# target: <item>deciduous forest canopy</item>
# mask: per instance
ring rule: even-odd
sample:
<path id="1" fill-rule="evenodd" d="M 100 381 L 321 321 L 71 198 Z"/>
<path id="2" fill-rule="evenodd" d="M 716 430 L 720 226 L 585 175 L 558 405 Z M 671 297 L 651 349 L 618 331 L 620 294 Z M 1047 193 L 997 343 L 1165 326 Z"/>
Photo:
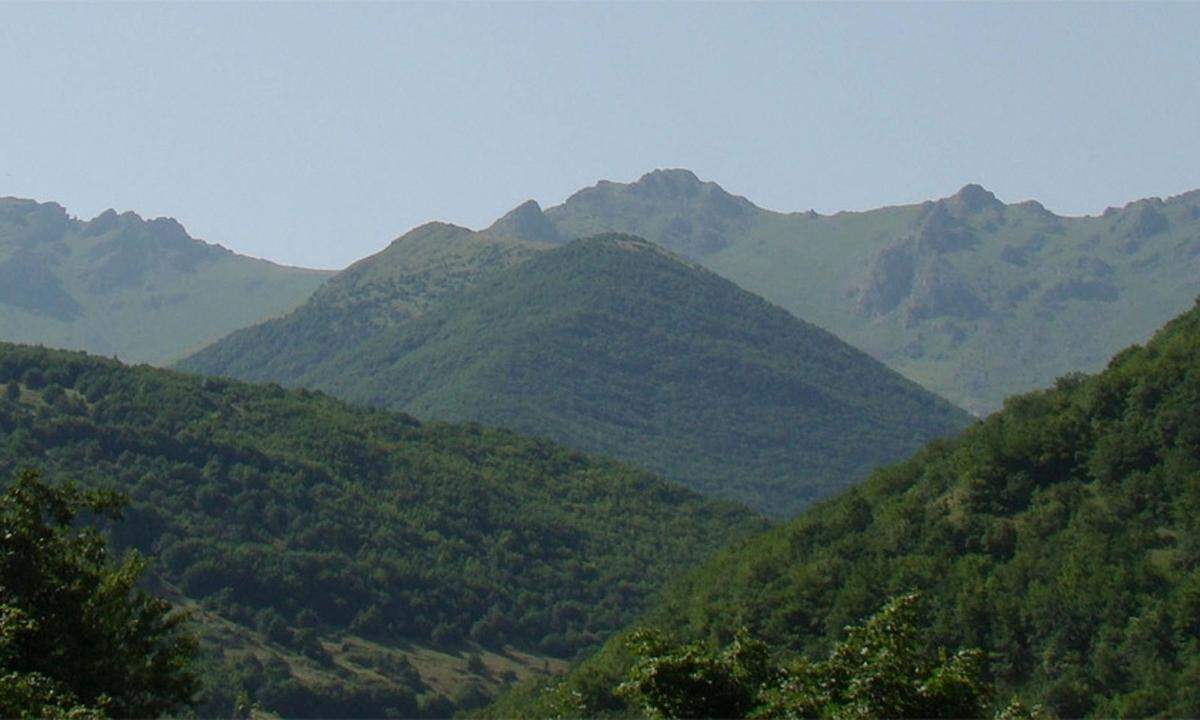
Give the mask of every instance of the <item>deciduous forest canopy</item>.
<path id="1" fill-rule="evenodd" d="M 876 471 L 865 483 L 806 511 L 787 524 L 723 552 L 673 586 L 640 622 L 685 641 L 724 645 L 741 625 L 779 654 L 814 657 L 829 651 L 843 636 L 844 627 L 875 611 L 883 598 L 919 588 L 930 608 L 920 639 L 929 646 L 982 649 L 984 674 L 1001 702 L 1014 695 L 1029 704 L 1042 703 L 1057 716 L 1194 716 L 1200 713 L 1200 525 L 1200 304 L 1164 327 L 1149 344 L 1120 352 L 1098 376 L 1067 375 L 1051 389 L 1009 399 L 1003 410 L 951 440 L 934 442 L 907 461 Z M 529 716 L 548 711 L 563 692 L 583 698 L 583 715 L 629 712 L 616 692 L 633 662 L 618 638 L 560 684 L 511 696 L 496 712 Z"/>
<path id="2" fill-rule="evenodd" d="M 554 658 L 572 657 L 628 623 L 667 577 L 725 544 L 766 526 L 755 514 L 734 505 L 715 502 L 626 466 L 585 456 L 551 443 L 474 425 L 424 424 L 399 413 L 356 408 L 318 393 L 208 379 L 144 367 L 133 368 L 83 354 L 4 344 L 0 347 L 0 478 L 32 465 L 51 477 L 73 479 L 85 487 L 117 489 L 131 498 L 124 520 L 111 529 L 118 546 L 138 548 L 157 558 L 153 573 L 187 599 L 202 601 L 220 616 L 287 644 L 347 632 L 384 644 L 415 642 L 453 648 L 465 642 L 496 649 L 512 645 Z M 349 704 L 325 712 L 346 713 Z"/>

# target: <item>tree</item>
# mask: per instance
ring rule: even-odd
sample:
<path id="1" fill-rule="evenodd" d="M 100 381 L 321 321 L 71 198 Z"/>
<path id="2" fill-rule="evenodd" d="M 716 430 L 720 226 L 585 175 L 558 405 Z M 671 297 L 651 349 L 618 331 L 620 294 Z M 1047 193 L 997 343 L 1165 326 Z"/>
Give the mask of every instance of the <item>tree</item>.
<path id="1" fill-rule="evenodd" d="M 655 632 L 634 633 L 630 648 L 639 659 L 618 691 L 657 717 L 678 718 L 812 717 L 838 719 L 882 717 L 903 718 L 953 718 L 984 717 L 987 710 L 987 691 L 980 679 L 980 659 L 978 651 L 964 650 L 949 656 L 940 649 L 935 655 L 925 651 L 917 624 L 917 593 L 896 597 L 861 625 L 848 628 L 846 638 L 825 661 L 773 662 L 765 645 L 741 633 L 729 647 L 715 653 L 699 645 L 674 646 Z"/>
<path id="2" fill-rule="evenodd" d="M 42 481 L 34 471 L 20 471 L 0 496 L 0 717 L 152 717 L 191 703 L 199 684 L 190 666 L 197 647 L 195 638 L 183 631 L 184 615 L 172 611 L 168 603 L 134 587 L 147 563 L 137 554 L 129 553 L 119 562 L 111 562 L 104 538 L 97 529 L 76 524 L 82 515 L 119 520 L 123 499 L 114 493 L 79 489 L 69 484 L 54 486 Z"/>

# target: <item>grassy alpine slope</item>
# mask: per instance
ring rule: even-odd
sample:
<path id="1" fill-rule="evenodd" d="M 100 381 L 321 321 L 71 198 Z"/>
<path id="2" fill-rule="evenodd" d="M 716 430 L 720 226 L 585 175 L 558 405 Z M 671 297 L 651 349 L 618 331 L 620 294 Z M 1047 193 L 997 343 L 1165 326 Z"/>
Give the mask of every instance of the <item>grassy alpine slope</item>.
<path id="1" fill-rule="evenodd" d="M 979 186 L 969 185 L 953 196 L 935 202 L 829 215 L 767 211 L 685 170 L 659 170 L 629 184 L 601 182 L 544 211 L 528 202 L 499 224 L 511 234 L 550 242 L 606 232 L 636 234 L 693 260 L 876 357 L 909 378 L 979 415 L 997 409 L 1006 396 L 1044 386 L 1067 371 L 1097 371 L 1112 354 L 1133 342 L 1144 342 L 1156 328 L 1187 308 L 1200 287 L 1200 190 L 1171 198 L 1139 200 L 1096 217 L 1061 217 L 1033 201 L 1006 205 Z"/>
<path id="2" fill-rule="evenodd" d="M 551 438 L 575 448 L 625 460 L 678 480 L 706 494 L 735 499 L 772 514 L 787 514 L 864 476 L 871 467 L 903 457 L 928 440 L 963 428 L 967 415 L 833 337 L 703 269 L 634 237 L 604 236 L 571 243 L 487 276 L 420 315 L 342 347 L 301 375 L 280 380 L 323 390 L 350 400 L 402 409 L 419 417 L 477 421 Z M 204 352 L 183 366 L 218 373 L 232 366 L 206 364 Z M 241 345 L 241 368 L 260 356 L 252 346 Z M 210 351 L 223 353 L 232 343 L 222 342 Z"/>
<path id="3" fill-rule="evenodd" d="M 919 588 L 929 603 L 924 639 L 932 645 L 981 648 L 987 655 L 986 673 L 1002 703 L 1013 693 L 1063 716 L 1197 717 L 1200 710 L 1200 304 L 1164 327 L 1147 345 L 1122 351 L 1099 376 L 1066 376 L 1052 389 L 1010 398 L 1001 411 L 952 440 L 933 442 L 910 460 L 876 471 L 865 483 L 810 509 L 787 524 L 722 552 L 666 592 L 662 601 L 641 621 L 684 639 L 724 644 L 741 625 L 782 654 L 824 655 L 841 635 L 843 627 L 873 613 L 887 598 Z M 536 717 L 565 693 L 577 692 L 591 713 L 630 711 L 613 694 L 631 660 L 616 640 L 561 683 L 511 694 L 495 713 Z"/>
<path id="4" fill-rule="evenodd" d="M 630 621 L 668 576 L 725 544 L 766 525 L 743 508 L 702 499 L 689 491 L 614 462 L 589 458 L 550 443 L 473 425 L 424 424 L 399 413 L 356 408 L 321 394 L 197 377 L 70 353 L 0 343 L 0 478 L 28 465 L 51 477 L 117 489 L 132 498 L 125 520 L 112 529 L 118 544 L 141 549 L 156 558 L 155 575 L 180 604 L 199 602 L 208 614 L 209 644 L 238 669 L 213 689 L 227 696 L 243 688 L 251 698 L 287 714 L 348 715 L 365 708 L 437 715 L 453 708 L 434 691 L 447 683 L 430 668 L 469 649 L 485 656 L 473 674 L 512 669 L 570 656 Z M 224 715 L 232 707 L 215 705 L 209 711 Z"/>
<path id="5" fill-rule="evenodd" d="M 336 275 L 293 313 L 239 330 L 178 363 L 181 369 L 254 381 L 275 381 L 290 385 L 307 385 L 307 377 L 341 350 L 353 348 L 382 331 L 420 315 L 438 303 L 468 287 L 488 273 L 517 264 L 548 245 L 505 238 L 442 223 L 429 223 L 404 234 L 382 251 L 358 262 Z"/>
<path id="6" fill-rule="evenodd" d="M 236 329 L 289 310 L 302 302 L 333 273 L 288 267 L 240 255 L 189 237 L 183 227 L 170 218 L 144 220 L 133 213 L 106 212 L 87 222 L 69 216 L 60 205 L 13 198 L 0 198 L 0 340 L 85 350 L 134 362 L 167 363 L 178 359 Z"/>

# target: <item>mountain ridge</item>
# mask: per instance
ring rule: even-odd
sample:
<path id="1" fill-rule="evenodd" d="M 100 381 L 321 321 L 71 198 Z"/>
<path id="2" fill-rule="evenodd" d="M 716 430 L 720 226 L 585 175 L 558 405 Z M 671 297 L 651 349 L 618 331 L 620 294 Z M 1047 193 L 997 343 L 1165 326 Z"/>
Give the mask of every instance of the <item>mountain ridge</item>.
<path id="1" fill-rule="evenodd" d="M 963 427 L 968 416 L 836 339 L 695 263 L 639 238 L 610 233 L 535 252 L 506 268 L 494 270 L 415 317 L 363 335 L 296 373 L 261 373 L 263 367 L 275 367 L 274 333 L 262 330 L 224 341 L 181 363 L 181 369 L 317 388 L 358 402 L 403 409 L 420 417 L 481 422 L 550 437 L 581 450 L 623 458 L 714 496 L 738 499 L 768 513 L 787 513 L 865 473 L 873 465 L 911 450 L 924 440 Z M 325 347 L 301 330 L 288 338 L 303 347 Z M 346 323 L 335 313 L 329 322 Z"/>
<path id="2" fill-rule="evenodd" d="M 828 329 L 912 379 L 980 415 L 996 410 L 1004 396 L 1044 385 L 1066 372 L 1099 369 L 1112 352 L 1139 341 L 1187 306 L 1200 287 L 1200 189 L 1165 198 L 1144 198 L 1096 215 L 1059 216 L 1033 199 L 1006 205 L 982 185 L 970 183 L 942 199 L 825 215 L 811 211 L 787 213 L 764 209 L 684 170 L 655 170 L 628 184 L 601 181 L 541 213 L 565 239 L 613 230 L 642 236 L 695 260 L 805 319 Z M 1110 266 L 1104 278 L 1087 269 L 1092 260 Z"/>
<path id="3" fill-rule="evenodd" d="M 235 332 L 178 363 L 184 369 L 220 368 L 218 373 L 253 381 L 291 380 L 303 374 L 310 367 L 328 361 L 346 346 L 352 346 L 387 328 L 416 317 L 446 297 L 469 287 L 488 273 L 521 262 L 543 246 L 537 243 L 494 236 L 448 223 L 430 221 L 395 239 L 379 252 L 358 261 L 336 275 L 293 312 Z"/>
<path id="4" fill-rule="evenodd" d="M 265 260 L 241 256 L 226 248 L 190 237 L 179 221 L 166 217 L 146 219 L 131 211 L 118 213 L 110 208 L 88 221 L 73 217 L 58 203 L 8 197 L 0 199 L 0 338 L 82 349 L 134 360 L 162 363 L 174 360 L 246 324 L 287 311 L 301 302 L 332 273 L 284 266 Z"/>

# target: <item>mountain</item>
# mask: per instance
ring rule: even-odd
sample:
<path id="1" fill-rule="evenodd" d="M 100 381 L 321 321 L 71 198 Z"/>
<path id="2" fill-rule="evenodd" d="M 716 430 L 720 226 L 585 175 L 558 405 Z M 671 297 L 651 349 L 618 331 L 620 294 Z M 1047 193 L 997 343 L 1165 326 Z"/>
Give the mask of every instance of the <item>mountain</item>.
<path id="1" fill-rule="evenodd" d="M 443 223 L 427 223 L 397 239 L 381 252 L 357 262 L 331 279 L 292 313 L 235 332 L 184 360 L 180 368 L 252 381 L 277 381 L 292 385 L 305 385 L 303 379 L 341 352 L 421 314 L 445 298 L 465 289 L 485 274 L 517 264 L 548 245 L 502 237 Z"/>
<path id="2" fill-rule="evenodd" d="M 144 219 L 131 212 L 120 214 L 109 210 L 87 222 L 71 217 L 59 204 L 0 197 L 0 339 L 83 350 L 136 362 L 164 363 L 173 361 L 236 329 L 289 310 L 304 301 L 332 273 L 287 267 L 243 256 L 189 237 L 183 227 L 171 218 Z"/>
<path id="3" fill-rule="evenodd" d="M 1158 327 L 1187 308 L 1200 287 L 1200 190 L 1171 198 L 1141 200 L 1095 217 L 1061 217 L 1033 201 L 1006 205 L 979 185 L 968 185 L 953 196 L 921 204 L 826 215 L 767 211 L 685 170 L 657 170 L 630 184 L 602 182 L 537 215 L 536 203 L 520 207 L 521 222 L 505 222 L 504 230 L 520 238 L 522 228 L 534 228 L 532 236 L 547 242 L 613 231 L 638 235 L 696 261 L 873 355 L 909 378 L 979 415 L 996 410 L 1006 396 L 1044 386 L 1066 372 L 1099 370 L 1110 355 L 1130 343 L 1142 342 Z"/>
<path id="4" fill-rule="evenodd" d="M 214 656 L 209 692 L 233 696 L 239 689 L 286 716 L 346 716 L 355 714 L 448 715 L 451 690 L 478 694 L 518 675 L 549 668 L 629 622 L 667 578 L 721 546 L 767 526 L 760 517 L 741 507 L 702 499 L 688 490 L 617 463 L 587 457 L 557 445 L 475 425 L 424 424 L 402 414 L 350 406 L 320 394 L 199 377 L 63 352 L 0 343 L 0 479 L 27 465 L 49 477 L 122 490 L 132 501 L 123 521 L 111 528 L 115 543 L 151 553 L 162 592 L 201 612 L 202 628 Z M 213 702 L 207 712 L 225 716 L 233 707 Z"/>
<path id="5" fill-rule="evenodd" d="M 607 235 L 574 242 L 481 277 L 472 287 L 444 299 L 419 316 L 341 345 L 298 374 L 276 373 L 273 380 L 327 391 L 350 400 L 402 409 L 424 418 L 476 421 L 552 438 L 575 448 L 633 462 L 710 495 L 739 500 L 767 513 L 785 514 L 850 483 L 876 465 L 903 457 L 931 438 L 951 433 L 969 422 L 967 415 L 821 330 L 803 322 L 712 273 L 632 236 Z M 316 306 L 324 291 L 287 319 L 230 338 L 184 362 L 181 368 L 210 374 L 262 378 L 255 366 L 276 366 L 276 335 L 268 330 L 318 311 L 339 327 L 351 319 Z M 311 357 L 325 342 L 301 331 L 288 336 L 288 357 Z M 326 288 L 342 287 L 341 275 Z"/>
<path id="6" fill-rule="evenodd" d="M 722 552 L 672 587 L 642 622 L 682 638 L 722 644 L 742 625 L 784 654 L 824 655 L 846 626 L 877 610 L 887 598 L 917 589 L 931 605 L 923 637 L 933 646 L 982 648 L 1001 704 L 1015 694 L 1062 717 L 1195 717 L 1200 715 L 1200 395 L 1200 301 L 1195 308 L 1169 323 L 1146 345 L 1121 351 L 1098 376 L 1065 376 L 1055 388 L 1009 399 L 1001 410 L 952 440 L 935 441 L 904 463 L 878 470 L 863 484 L 810 509 L 788 523 Z M 612 692 L 630 663 L 619 641 L 611 643 L 564 683 L 510 698 L 499 715 L 532 717 L 559 692 L 579 691 L 595 715 L 622 706 Z"/>

